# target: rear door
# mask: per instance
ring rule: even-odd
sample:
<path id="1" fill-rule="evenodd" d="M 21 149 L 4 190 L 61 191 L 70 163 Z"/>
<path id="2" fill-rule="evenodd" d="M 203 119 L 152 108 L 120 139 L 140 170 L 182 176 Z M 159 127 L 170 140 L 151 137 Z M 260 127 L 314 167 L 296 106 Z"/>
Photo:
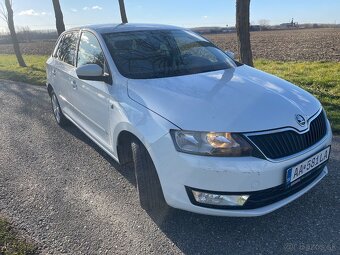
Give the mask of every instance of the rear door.
<path id="1" fill-rule="evenodd" d="M 63 37 L 64 36 L 60 36 L 57 41 L 54 49 L 52 55 L 48 59 L 46 62 L 47 81 L 50 84 L 54 87 L 55 94 L 56 92 L 57 94 L 56 90 L 58 89 L 55 83 L 56 82 L 55 77 L 56 79 L 56 73 L 55 60 L 57 56 L 58 55 L 56 55 L 61 41 Z"/>
<path id="2" fill-rule="evenodd" d="M 110 97 L 109 88 L 111 85 L 101 81 L 96 81 L 82 80 L 78 78 L 74 82 L 77 88 L 73 90 L 71 95 L 72 101 L 79 112 L 79 116 L 81 119 L 81 125 L 97 140 L 102 144 L 108 147 L 110 143 L 109 140 L 109 101 Z M 98 40 L 94 34 L 88 31 L 83 31 L 81 34 L 78 50 L 77 59 L 77 67 L 78 67 L 88 64 L 96 64 L 103 68 L 104 72 L 110 72 L 106 70 L 106 63 L 103 51 Z"/>
<path id="3" fill-rule="evenodd" d="M 61 40 L 55 53 L 54 70 L 51 71 L 55 77 L 55 81 L 57 89 L 56 92 L 63 112 L 73 118 L 77 116 L 75 116 L 76 111 L 73 103 L 71 98 L 72 92 L 75 88 L 73 82 L 76 76 L 75 68 L 75 64 L 77 44 L 79 39 L 79 31 L 72 31 L 64 34 Z"/>

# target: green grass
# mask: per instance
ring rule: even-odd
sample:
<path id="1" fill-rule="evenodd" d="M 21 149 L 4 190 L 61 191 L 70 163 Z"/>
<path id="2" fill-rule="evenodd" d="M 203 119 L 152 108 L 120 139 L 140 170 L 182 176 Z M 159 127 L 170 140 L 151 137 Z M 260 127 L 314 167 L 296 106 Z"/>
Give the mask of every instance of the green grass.
<path id="1" fill-rule="evenodd" d="M 289 81 L 305 89 L 317 97 L 322 103 L 331 121 L 334 133 L 340 134 L 340 63 L 334 62 L 284 62 L 260 59 L 255 61 L 255 67 L 264 71 L 271 73 Z M 13 55 L 0 55 L 0 78 L 5 79 L 25 82 L 38 85 L 45 85 L 45 63 L 48 57 L 49 56 L 44 56 L 34 55 L 24 56 L 26 63 L 29 67 L 25 68 L 18 67 L 15 56 Z"/>
<path id="2" fill-rule="evenodd" d="M 23 255 L 36 254 L 36 249 L 33 245 L 26 242 L 18 237 L 16 233 L 12 230 L 8 222 L 0 218 L 0 254 L 7 255 Z"/>
<path id="3" fill-rule="evenodd" d="M 0 54 L 0 78 L 5 79 L 24 82 L 37 85 L 44 85 L 46 80 L 45 63 L 48 57 L 49 56 L 41 56 L 36 55 L 24 56 L 25 61 L 27 65 L 26 69 L 18 66 L 15 55 L 6 55 Z"/>
<path id="4" fill-rule="evenodd" d="M 255 60 L 255 67 L 269 73 L 276 75 L 301 87 L 309 92 L 318 98 L 324 107 L 331 122 L 333 131 L 333 132 L 340 135 L 340 63 L 336 62 L 285 62 L 266 60 Z"/>

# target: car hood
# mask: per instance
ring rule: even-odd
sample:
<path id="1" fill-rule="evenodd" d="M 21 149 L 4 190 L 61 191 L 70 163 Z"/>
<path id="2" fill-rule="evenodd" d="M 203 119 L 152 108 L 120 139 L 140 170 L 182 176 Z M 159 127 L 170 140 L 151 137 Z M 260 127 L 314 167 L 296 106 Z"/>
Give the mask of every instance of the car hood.
<path id="1" fill-rule="evenodd" d="M 307 126 L 301 127 L 296 120 L 296 115 L 300 114 L 307 119 L 314 115 L 320 108 L 320 102 L 307 92 L 286 81 L 274 76 L 244 65 L 239 67 L 223 70 L 198 74 L 154 79 L 129 79 L 128 84 L 128 93 L 130 98 L 167 119 L 182 129 L 186 130 L 207 131 L 246 132 L 259 131 L 287 127 L 293 127 L 300 131 L 304 130 Z"/>

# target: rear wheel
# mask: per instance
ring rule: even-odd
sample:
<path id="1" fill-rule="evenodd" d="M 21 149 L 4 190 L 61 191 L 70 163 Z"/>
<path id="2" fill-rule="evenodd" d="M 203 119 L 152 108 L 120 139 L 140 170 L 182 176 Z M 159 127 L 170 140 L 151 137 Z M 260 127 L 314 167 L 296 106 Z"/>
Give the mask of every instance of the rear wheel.
<path id="1" fill-rule="evenodd" d="M 53 90 L 51 93 L 51 103 L 54 116 L 57 122 L 60 126 L 66 126 L 68 124 L 68 120 L 67 119 L 62 112 L 56 95 Z"/>
<path id="2" fill-rule="evenodd" d="M 159 179 L 156 169 L 150 156 L 145 147 L 138 141 L 133 141 L 131 145 L 132 147 L 132 153 L 134 164 L 137 187 L 139 196 L 141 207 L 148 212 L 155 212 L 160 213 L 166 211 L 168 207 L 164 198 L 164 197 Z"/>

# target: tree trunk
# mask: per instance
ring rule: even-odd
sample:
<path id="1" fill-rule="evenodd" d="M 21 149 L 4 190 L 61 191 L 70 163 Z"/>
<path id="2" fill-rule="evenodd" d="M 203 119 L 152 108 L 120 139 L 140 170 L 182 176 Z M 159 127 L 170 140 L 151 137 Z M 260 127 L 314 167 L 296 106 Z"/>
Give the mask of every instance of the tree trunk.
<path id="1" fill-rule="evenodd" d="M 52 0 L 55 14 L 56 24 L 57 31 L 58 35 L 59 35 L 65 31 L 65 27 L 63 19 L 63 14 L 60 5 L 59 0 Z"/>
<path id="2" fill-rule="evenodd" d="M 250 39 L 249 24 L 249 14 L 250 0 L 236 0 L 236 24 L 238 43 L 238 48 L 241 62 L 248 65 L 253 66 L 253 62 L 252 55 Z"/>
<path id="3" fill-rule="evenodd" d="M 10 33 L 12 41 L 15 54 L 18 62 L 21 67 L 26 67 L 26 64 L 23 58 L 21 53 L 20 48 L 17 37 L 14 24 L 13 13 L 11 2 L 10 0 L 5 0 L 5 4 L 7 11 L 7 20 L 8 26 Z"/>
<path id="4" fill-rule="evenodd" d="M 119 2 L 121 17 L 122 23 L 128 23 L 127 17 L 125 9 L 124 0 L 119 0 Z"/>

